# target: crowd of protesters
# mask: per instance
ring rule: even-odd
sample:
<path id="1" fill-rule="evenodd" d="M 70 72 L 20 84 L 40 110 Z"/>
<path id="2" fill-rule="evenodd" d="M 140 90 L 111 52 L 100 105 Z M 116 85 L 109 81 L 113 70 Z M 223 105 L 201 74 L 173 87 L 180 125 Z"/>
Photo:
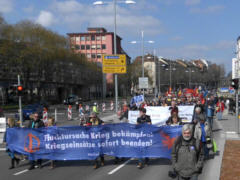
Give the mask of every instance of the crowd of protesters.
<path id="1" fill-rule="evenodd" d="M 173 146 L 172 151 L 172 163 L 174 171 L 173 170 L 172 176 L 175 172 L 179 179 L 186 179 L 197 180 L 198 174 L 202 171 L 204 159 L 209 159 L 209 152 L 213 147 L 213 138 L 212 134 L 213 124 L 213 118 L 216 113 L 218 121 L 222 119 L 222 114 L 226 106 L 230 114 L 233 110 L 232 103 L 228 98 L 225 102 L 223 98 L 218 98 L 212 94 L 205 97 L 201 96 L 195 97 L 190 96 L 188 97 L 178 97 L 180 98 L 166 96 L 160 97 L 151 101 L 147 100 L 139 104 L 124 104 L 120 116 L 119 121 L 128 120 L 128 112 L 131 110 L 139 110 L 140 113 L 137 119 L 137 124 L 152 124 L 151 117 L 147 115 L 146 108 L 148 106 L 158 106 L 169 107 L 170 115 L 166 123 L 167 126 L 176 126 L 183 125 L 182 131 L 182 135 L 178 137 Z M 89 116 L 85 121 L 80 123 L 81 126 L 95 126 L 104 125 L 104 122 L 98 116 L 97 104 L 95 102 L 92 110 L 83 108 L 81 103 L 79 106 L 79 113 L 82 117 L 86 112 Z M 195 106 L 191 123 L 184 124 L 179 116 L 178 106 L 183 106 L 186 105 L 190 105 Z M 40 128 L 46 126 L 55 126 L 54 118 L 49 118 L 47 125 L 39 118 L 38 113 L 34 113 L 31 120 L 29 123 L 28 128 Z M 16 154 L 7 150 L 8 153 L 11 159 L 11 164 L 10 169 L 15 168 L 18 164 L 20 160 Z M 94 160 L 94 169 L 104 165 L 104 156 L 103 154 Z M 38 159 L 37 161 L 30 161 L 30 165 L 29 170 L 33 170 L 36 166 L 40 168 L 42 167 L 42 160 Z M 139 158 L 137 166 L 140 170 L 147 164 L 149 163 L 149 158 L 144 158 L 146 159 Z M 8 128 L 16 127 L 15 121 L 9 117 L 8 122 Z M 56 162 L 51 160 L 50 170 L 56 167 Z M 116 157 L 115 161 L 118 163 L 119 157 Z M 189 163 L 185 163 L 186 159 Z"/>

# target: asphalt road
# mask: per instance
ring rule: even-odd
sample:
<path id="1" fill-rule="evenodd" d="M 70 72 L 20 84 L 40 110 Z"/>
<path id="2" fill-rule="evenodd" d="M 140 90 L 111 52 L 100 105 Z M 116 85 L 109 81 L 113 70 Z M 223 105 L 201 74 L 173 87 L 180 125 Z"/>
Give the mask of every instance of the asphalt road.
<path id="1" fill-rule="evenodd" d="M 41 169 L 37 168 L 28 172 L 29 163 L 28 160 L 22 161 L 20 163 L 15 169 L 9 170 L 10 162 L 10 158 L 4 150 L 0 148 L 0 167 L 1 171 L 0 180 L 9 180 L 13 179 L 24 180 L 41 180 L 45 179 L 58 180 L 77 180 L 81 179 L 86 180 L 123 180 L 121 179 L 129 180 L 127 179 L 136 180 L 172 180 L 168 176 L 168 171 L 172 170 L 170 160 L 166 159 L 150 159 L 149 165 L 140 170 L 136 168 L 137 160 L 133 159 L 126 159 L 115 166 L 114 162 L 114 157 L 105 156 L 105 166 L 99 168 L 95 170 L 93 167 L 94 161 L 60 161 L 56 162 L 56 168 L 52 170 L 50 168 L 50 162 L 46 160 L 43 163 L 43 168 Z M 215 163 L 216 159 L 206 161 L 202 176 L 198 179 L 208 180 L 208 169 L 215 167 Z M 64 118 L 60 118 L 57 125 L 77 125 L 78 120 L 68 121 Z M 108 119 L 108 123 L 116 123 L 120 121 L 116 120 L 110 120 L 114 117 L 111 112 L 108 112 L 100 116 L 104 119 Z M 217 131 L 213 133 L 219 133 Z"/>

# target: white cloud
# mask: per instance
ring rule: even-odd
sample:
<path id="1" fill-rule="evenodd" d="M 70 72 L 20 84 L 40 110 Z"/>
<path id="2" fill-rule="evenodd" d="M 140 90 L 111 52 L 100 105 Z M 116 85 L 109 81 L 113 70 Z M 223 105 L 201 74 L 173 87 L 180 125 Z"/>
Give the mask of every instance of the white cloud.
<path id="1" fill-rule="evenodd" d="M 54 22 L 54 18 L 51 12 L 45 11 L 41 11 L 36 21 L 37 23 L 41 24 L 41 25 L 46 27 L 51 26 Z"/>
<path id="2" fill-rule="evenodd" d="M 78 32 L 86 30 L 82 28 L 87 25 L 90 26 L 99 26 L 104 27 L 111 31 L 113 30 L 114 20 L 114 15 L 113 8 L 112 4 L 109 4 L 101 6 L 95 6 L 91 4 L 86 4 L 75 1 L 77 0 L 63 1 L 59 1 L 55 0 L 53 4 L 50 7 L 51 12 L 56 15 L 54 17 L 58 18 L 58 22 L 67 26 L 69 31 L 73 31 Z M 160 33 L 163 31 L 163 26 L 160 21 L 160 20 L 153 16 L 147 15 L 142 13 L 144 1 L 138 7 L 134 7 L 138 5 L 137 4 L 125 6 L 117 5 L 117 33 L 121 35 L 128 33 L 128 35 L 133 34 L 135 35 L 143 29 L 147 35 L 151 34 L 152 35 Z"/>
<path id="3" fill-rule="evenodd" d="M 185 0 L 185 5 L 191 6 L 194 5 L 200 4 L 201 0 Z"/>
<path id="4" fill-rule="evenodd" d="M 215 13 L 223 10 L 225 7 L 221 5 L 216 5 L 214 6 L 209 6 L 206 8 L 191 8 L 190 11 L 192 13 L 205 13 L 203 14 L 211 13 Z"/>
<path id="5" fill-rule="evenodd" d="M 13 0 L 0 0 L 0 12 L 3 13 L 8 13 L 12 11 L 14 7 L 14 5 Z"/>

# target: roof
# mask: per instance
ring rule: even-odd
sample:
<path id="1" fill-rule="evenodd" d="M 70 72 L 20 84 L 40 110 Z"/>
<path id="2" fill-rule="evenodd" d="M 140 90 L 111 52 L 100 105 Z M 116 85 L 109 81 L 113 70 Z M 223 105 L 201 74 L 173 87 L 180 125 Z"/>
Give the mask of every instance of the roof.
<path id="1" fill-rule="evenodd" d="M 85 35 L 114 35 L 114 33 L 112 32 L 99 33 L 95 32 L 97 33 L 88 32 L 84 32 L 86 33 L 67 33 L 68 36 L 72 36 Z M 121 41 L 123 39 L 121 37 L 117 35 L 117 39 L 118 37 Z"/>

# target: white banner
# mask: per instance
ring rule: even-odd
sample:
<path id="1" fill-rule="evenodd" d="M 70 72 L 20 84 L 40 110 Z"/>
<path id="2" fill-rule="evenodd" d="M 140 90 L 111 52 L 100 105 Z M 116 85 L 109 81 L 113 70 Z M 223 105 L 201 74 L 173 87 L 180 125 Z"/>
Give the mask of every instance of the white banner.
<path id="1" fill-rule="evenodd" d="M 169 117 L 170 117 L 170 113 L 169 106 L 168 107 L 154 106 L 147 106 L 146 108 L 147 112 L 146 114 L 150 116 L 152 121 L 152 124 L 160 126 L 165 124 Z M 193 114 L 194 106 L 178 106 L 179 112 L 178 114 L 184 123 L 191 122 Z M 137 120 L 138 117 L 140 116 L 139 111 L 129 111 L 128 115 L 129 123 L 134 124 L 136 124 Z"/>
<path id="2" fill-rule="evenodd" d="M 6 132 L 6 119 L 7 118 L 4 117 L 0 118 L 0 132 Z"/>

